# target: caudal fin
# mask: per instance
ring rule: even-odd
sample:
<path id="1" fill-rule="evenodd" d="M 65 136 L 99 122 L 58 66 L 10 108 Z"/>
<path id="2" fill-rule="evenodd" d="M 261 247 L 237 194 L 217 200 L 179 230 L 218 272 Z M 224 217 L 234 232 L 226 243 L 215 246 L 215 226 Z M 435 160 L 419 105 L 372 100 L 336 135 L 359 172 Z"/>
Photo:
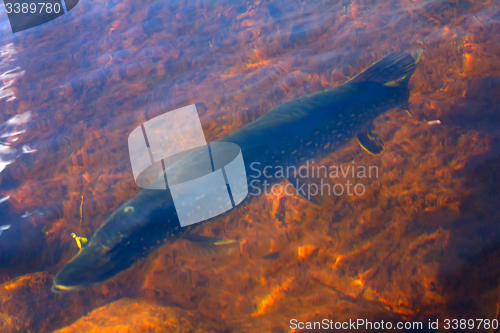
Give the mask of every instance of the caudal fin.
<path id="1" fill-rule="evenodd" d="M 366 81 L 379 82 L 377 83 L 386 84 L 403 82 L 407 82 L 415 70 L 417 65 L 420 60 L 423 53 L 423 49 L 419 49 L 408 52 L 399 52 L 388 55 L 377 61 L 365 70 L 352 78 L 348 82 L 352 83 Z"/>

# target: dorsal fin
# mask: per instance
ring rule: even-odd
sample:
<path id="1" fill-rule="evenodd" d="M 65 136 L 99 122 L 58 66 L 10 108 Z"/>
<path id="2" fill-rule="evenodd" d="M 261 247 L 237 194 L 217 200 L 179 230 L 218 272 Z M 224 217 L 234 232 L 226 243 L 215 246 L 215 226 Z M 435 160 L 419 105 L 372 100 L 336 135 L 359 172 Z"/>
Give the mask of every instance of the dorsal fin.
<path id="1" fill-rule="evenodd" d="M 399 52 L 388 55 L 379 60 L 362 72 L 353 77 L 347 82 L 351 83 L 367 81 L 377 82 L 383 84 L 390 84 L 393 82 L 407 81 L 413 73 L 422 55 L 423 50 L 419 49 L 408 52 Z"/>

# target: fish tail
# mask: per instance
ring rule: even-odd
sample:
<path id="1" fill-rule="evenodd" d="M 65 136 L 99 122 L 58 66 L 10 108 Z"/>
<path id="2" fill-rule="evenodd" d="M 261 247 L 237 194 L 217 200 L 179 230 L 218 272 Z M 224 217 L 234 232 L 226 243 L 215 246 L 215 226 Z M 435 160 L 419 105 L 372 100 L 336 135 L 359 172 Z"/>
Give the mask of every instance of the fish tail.
<path id="1" fill-rule="evenodd" d="M 417 65 L 420 60 L 423 53 L 423 49 L 420 49 L 408 52 L 399 52 L 388 55 L 379 60 L 362 72 L 347 81 L 352 83 L 366 81 L 377 82 L 386 85 L 400 85 L 403 83 L 407 83 L 411 76 L 415 70 Z"/>

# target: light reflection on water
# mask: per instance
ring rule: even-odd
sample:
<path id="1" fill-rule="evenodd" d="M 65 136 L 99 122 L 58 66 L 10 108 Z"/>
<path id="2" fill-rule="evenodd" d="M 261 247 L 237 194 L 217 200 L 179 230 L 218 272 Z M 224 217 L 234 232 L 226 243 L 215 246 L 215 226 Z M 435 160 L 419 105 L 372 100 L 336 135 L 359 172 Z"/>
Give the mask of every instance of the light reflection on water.
<path id="1" fill-rule="evenodd" d="M 19 67 L 15 67 L 10 63 L 15 63 L 15 56 L 17 52 L 14 45 L 11 43 L 0 47 L 0 80 L 2 81 L 0 84 L 0 99 L 6 98 L 7 102 L 13 101 L 16 97 L 15 98 L 14 91 L 10 88 L 14 83 L 16 78 L 23 75 L 25 73 Z"/>
<path id="2" fill-rule="evenodd" d="M 32 150 L 29 146 L 25 144 L 19 149 L 10 147 L 12 144 L 17 142 L 20 135 L 26 132 L 24 128 L 25 123 L 29 121 L 32 115 L 28 112 L 24 114 L 17 115 L 0 125 L 0 173 L 9 165 L 13 163 L 21 154 L 26 153 L 28 154 L 36 152 L 36 150 Z"/>

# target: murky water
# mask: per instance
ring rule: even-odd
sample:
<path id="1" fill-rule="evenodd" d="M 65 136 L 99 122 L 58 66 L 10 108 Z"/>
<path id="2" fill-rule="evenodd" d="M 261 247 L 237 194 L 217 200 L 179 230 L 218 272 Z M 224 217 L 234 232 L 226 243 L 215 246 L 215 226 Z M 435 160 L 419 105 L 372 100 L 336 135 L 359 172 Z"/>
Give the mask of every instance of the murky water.
<path id="1" fill-rule="evenodd" d="M 1 332 L 101 331 L 146 331 L 287 332 L 294 329 L 290 322 L 346 321 L 360 319 L 395 323 L 438 321 L 445 332 L 445 319 L 477 319 L 500 320 L 499 186 L 500 182 L 500 4 L 493 1 L 248 1 L 81 1 L 70 13 L 38 27 L 12 35 L 4 6 L 0 6 L 0 281 L 0 326 Z M 134 182 L 127 146 L 128 134 L 143 122 L 171 110 L 197 103 L 207 142 L 226 136 L 286 101 L 342 83 L 388 53 L 422 48 L 424 53 L 410 82 L 409 113 L 392 110 L 375 119 L 373 132 L 384 142 L 384 152 L 370 156 L 354 139 L 316 164 L 327 166 L 376 166 L 378 174 L 366 179 L 348 175 L 342 178 L 364 185 L 364 195 L 339 195 L 318 206 L 298 196 L 267 195 L 251 198 L 230 213 L 198 225 L 196 234 L 237 240 L 237 246 L 207 247 L 183 240 L 161 248 L 136 265 L 111 280 L 77 293 L 57 294 L 50 291 L 53 275 L 79 251 L 71 233 L 89 238 L 111 213 L 140 190 Z M 498 331 L 491 328 L 474 324 L 475 331 Z"/>

